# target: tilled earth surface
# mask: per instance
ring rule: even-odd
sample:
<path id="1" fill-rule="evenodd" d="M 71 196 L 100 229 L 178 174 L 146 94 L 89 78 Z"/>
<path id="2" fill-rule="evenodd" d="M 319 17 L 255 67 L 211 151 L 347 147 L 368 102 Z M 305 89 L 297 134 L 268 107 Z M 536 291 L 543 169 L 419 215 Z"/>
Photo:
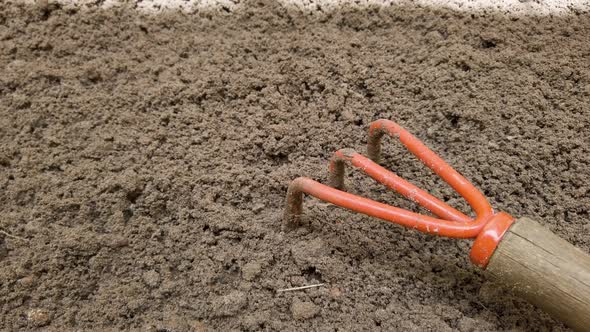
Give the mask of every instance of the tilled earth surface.
<path id="1" fill-rule="evenodd" d="M 103 10 L 0 4 L 0 330 L 151 330 L 155 331 L 294 330 L 349 331 L 395 330 L 436 331 L 561 330 L 565 327 L 492 283 L 468 261 L 469 242 L 428 236 L 306 198 L 304 226 L 287 233 L 281 226 L 281 216 L 288 182 L 299 175 L 327 181 L 327 160 L 337 148 L 351 147 L 364 152 L 368 123 L 381 117 L 396 120 L 424 141 L 483 190 L 497 210 L 533 218 L 583 250 L 589 251 L 590 159 L 590 16 L 585 12 L 562 17 L 513 17 L 408 7 L 341 8 L 330 12 L 303 12 L 270 2 L 245 2 L 238 9 L 148 16 L 130 8 Z M 468 212 L 466 204 L 392 140 L 386 140 L 383 164 Z M 349 191 L 412 210 L 415 206 L 353 170 L 348 181 Z M 303 291 L 280 292 L 276 290 L 319 283 L 325 286 Z"/>

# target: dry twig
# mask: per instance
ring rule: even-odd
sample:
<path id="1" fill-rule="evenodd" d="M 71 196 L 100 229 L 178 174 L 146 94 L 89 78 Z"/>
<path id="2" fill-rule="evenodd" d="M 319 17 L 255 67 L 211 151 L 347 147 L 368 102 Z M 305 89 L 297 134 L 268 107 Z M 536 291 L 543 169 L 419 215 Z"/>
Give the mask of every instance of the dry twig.
<path id="1" fill-rule="evenodd" d="M 19 236 L 13 235 L 5 231 L 0 229 L 0 234 L 4 235 L 4 236 L 28 242 L 29 240 Z"/>
<path id="2" fill-rule="evenodd" d="M 277 290 L 277 292 L 284 292 L 302 290 L 312 288 L 319 287 L 324 285 L 324 283 L 319 283 L 321 284 L 317 284 L 304 286 L 290 288 L 282 289 Z"/>

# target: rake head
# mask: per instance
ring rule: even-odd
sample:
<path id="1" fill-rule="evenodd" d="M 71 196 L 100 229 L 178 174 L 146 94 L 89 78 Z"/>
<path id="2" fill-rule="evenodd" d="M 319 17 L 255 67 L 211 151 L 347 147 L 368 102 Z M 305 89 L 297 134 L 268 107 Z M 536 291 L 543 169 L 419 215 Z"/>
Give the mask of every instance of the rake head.
<path id="1" fill-rule="evenodd" d="M 381 119 L 370 124 L 367 150 L 369 158 L 350 149 L 342 149 L 335 152 L 330 163 L 330 185 L 325 185 L 306 177 L 300 177 L 292 181 L 288 189 L 285 219 L 288 224 L 298 225 L 302 214 L 303 192 L 319 199 L 348 209 L 430 234 L 454 238 L 475 238 L 470 255 L 471 261 L 484 269 L 503 235 L 514 221 L 514 217 L 502 212 L 494 212 L 484 195 L 466 179 L 426 146 L 417 138 L 393 121 Z M 445 181 L 466 200 L 475 212 L 476 218 L 471 218 L 378 164 L 381 154 L 381 142 L 384 135 L 399 139 L 404 146 L 428 167 Z M 378 202 L 346 192 L 344 186 L 344 179 L 346 164 L 360 170 L 379 182 L 430 211 L 439 218 L 427 216 Z"/>

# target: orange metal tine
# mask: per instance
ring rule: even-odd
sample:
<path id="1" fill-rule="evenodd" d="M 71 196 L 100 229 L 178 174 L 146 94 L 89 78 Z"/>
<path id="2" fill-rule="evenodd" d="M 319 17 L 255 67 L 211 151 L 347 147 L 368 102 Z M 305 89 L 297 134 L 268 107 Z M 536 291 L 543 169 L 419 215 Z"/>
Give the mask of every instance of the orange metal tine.
<path id="1" fill-rule="evenodd" d="M 368 144 L 367 148 L 369 156 L 373 161 L 378 162 L 381 152 L 380 142 L 384 134 L 399 138 L 402 144 L 428 167 L 438 175 L 462 196 L 474 210 L 477 216 L 473 223 L 478 225 L 482 229 L 485 224 L 493 215 L 493 210 L 491 206 L 484 195 L 459 173 L 450 166 L 442 159 L 427 147 L 418 139 L 396 123 L 390 120 L 380 119 L 370 124 Z"/>
<path id="2" fill-rule="evenodd" d="M 347 162 L 389 188 L 399 193 L 405 197 L 419 204 L 439 217 L 447 220 L 466 223 L 473 221 L 471 218 L 411 183 L 405 180 L 394 173 L 384 168 L 362 155 L 351 149 L 342 149 L 335 152 L 330 163 L 330 185 L 336 189 L 345 190 L 344 186 L 345 166 Z"/>
<path id="3" fill-rule="evenodd" d="M 287 207 L 285 213 L 285 220 L 290 224 L 298 224 L 302 213 L 303 192 L 319 199 L 351 210 L 417 230 L 426 233 L 454 238 L 473 238 L 480 232 L 481 228 L 479 224 L 473 223 L 460 223 L 431 217 L 412 212 L 368 199 L 339 190 L 305 177 L 299 177 L 291 182 L 288 189 L 287 198 Z"/>

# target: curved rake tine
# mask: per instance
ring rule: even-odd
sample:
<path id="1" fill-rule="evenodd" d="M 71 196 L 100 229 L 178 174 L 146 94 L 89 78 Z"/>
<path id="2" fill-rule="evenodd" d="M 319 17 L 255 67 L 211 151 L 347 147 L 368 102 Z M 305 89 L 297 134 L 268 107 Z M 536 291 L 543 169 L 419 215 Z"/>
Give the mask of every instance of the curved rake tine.
<path id="1" fill-rule="evenodd" d="M 381 139 L 385 134 L 399 139 L 403 145 L 428 167 L 438 175 L 465 199 L 474 210 L 477 216 L 476 221 L 482 228 L 488 219 L 493 215 L 493 210 L 484 195 L 459 173 L 450 166 L 441 158 L 428 148 L 418 139 L 396 123 L 392 121 L 381 119 L 370 124 L 369 135 L 367 150 L 370 158 L 377 163 L 380 158 L 381 152 Z"/>
<path id="2" fill-rule="evenodd" d="M 408 211 L 400 208 L 394 207 L 336 189 L 322 184 L 309 178 L 300 177 L 292 181 L 288 189 L 287 198 L 287 207 L 285 213 L 285 222 L 298 224 L 302 213 L 303 193 L 313 196 L 323 201 L 377 218 L 418 230 L 425 233 L 456 238 L 473 238 L 479 233 L 480 229 L 479 225 L 459 223 L 452 221 L 444 220 L 431 217 Z"/>
<path id="3" fill-rule="evenodd" d="M 380 166 L 362 155 L 351 149 L 342 149 L 335 152 L 330 163 L 330 185 L 337 189 L 344 190 L 345 163 L 348 163 L 365 173 L 377 181 L 423 207 L 430 211 L 439 217 L 447 220 L 467 223 L 473 220 L 461 212 L 455 209 L 432 195 L 400 177 L 394 173 Z"/>

